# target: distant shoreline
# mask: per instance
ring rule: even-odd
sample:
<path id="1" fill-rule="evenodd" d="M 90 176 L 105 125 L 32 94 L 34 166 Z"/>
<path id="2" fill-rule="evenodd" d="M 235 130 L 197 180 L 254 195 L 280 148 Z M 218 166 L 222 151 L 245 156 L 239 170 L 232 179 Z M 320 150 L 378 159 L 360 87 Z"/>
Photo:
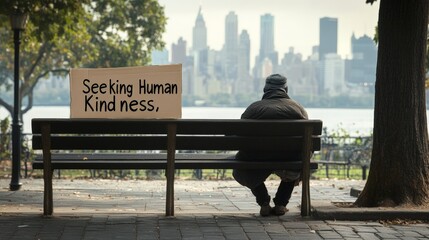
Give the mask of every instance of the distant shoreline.
<path id="1" fill-rule="evenodd" d="M 304 106 L 305 108 L 324 109 L 375 109 L 372 107 L 361 107 L 357 106 L 353 107 L 344 107 L 340 106 L 334 107 L 312 106 Z M 188 105 L 184 105 L 181 107 L 194 108 L 243 108 L 246 106 L 204 106 Z M 70 105 L 68 104 L 33 104 L 33 106 L 38 107 L 66 107 Z"/>

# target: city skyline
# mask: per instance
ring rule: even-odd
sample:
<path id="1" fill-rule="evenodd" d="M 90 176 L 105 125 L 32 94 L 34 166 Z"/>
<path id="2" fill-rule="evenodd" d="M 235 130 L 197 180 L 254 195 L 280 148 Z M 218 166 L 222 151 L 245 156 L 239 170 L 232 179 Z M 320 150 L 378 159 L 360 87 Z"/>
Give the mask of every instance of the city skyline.
<path id="1" fill-rule="evenodd" d="M 238 32 L 247 31 L 250 39 L 251 48 L 250 59 L 253 67 L 255 57 L 259 54 L 260 42 L 260 20 L 262 15 L 271 14 L 274 18 L 274 39 L 274 48 L 279 54 L 279 58 L 289 51 L 290 46 L 294 48 L 296 53 L 301 53 L 304 59 L 311 55 L 313 46 L 319 45 L 319 19 L 325 17 L 338 18 L 338 54 L 345 58 L 351 58 L 351 35 L 361 36 L 366 35 L 372 38 L 378 17 L 378 4 L 370 5 L 363 2 L 350 0 L 338 1 L 333 5 L 334 0 L 322 0 L 318 1 L 304 0 L 298 3 L 288 0 L 283 1 L 277 0 L 271 0 L 269 5 L 254 0 L 246 1 L 237 0 L 228 2 L 224 0 L 214 1 L 198 1 L 184 0 L 179 2 L 170 0 L 160 0 L 160 4 L 165 7 L 165 13 L 168 19 L 166 30 L 163 37 L 167 48 L 171 52 L 171 45 L 181 37 L 188 42 L 188 49 L 193 46 L 192 32 L 200 8 L 207 30 L 207 46 L 214 50 L 221 50 L 225 42 L 225 18 L 231 11 L 237 15 L 238 23 Z"/>

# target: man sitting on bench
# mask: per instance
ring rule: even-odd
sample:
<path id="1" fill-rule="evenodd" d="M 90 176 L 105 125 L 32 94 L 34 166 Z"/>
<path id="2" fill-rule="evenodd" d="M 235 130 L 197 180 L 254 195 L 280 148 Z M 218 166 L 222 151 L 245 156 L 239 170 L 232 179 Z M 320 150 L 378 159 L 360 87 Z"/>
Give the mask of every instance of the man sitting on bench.
<path id="1" fill-rule="evenodd" d="M 261 206 L 260 212 L 261 216 L 268 216 L 272 214 L 280 216 L 285 214 L 288 210 L 286 207 L 291 196 L 294 186 L 299 183 L 300 173 L 286 170 L 268 170 L 234 169 L 233 176 L 238 183 L 249 188 L 256 198 L 256 202 Z M 251 104 L 240 117 L 243 119 L 308 119 L 307 111 L 298 103 L 290 98 L 287 93 L 288 89 L 286 77 L 279 74 L 274 74 L 267 77 L 262 99 Z M 287 154 L 288 158 L 300 160 L 300 153 L 288 152 L 281 151 L 268 153 L 244 151 L 240 150 L 237 154 L 237 159 L 245 161 L 251 161 L 251 159 L 261 159 L 282 161 L 282 158 Z M 270 205 L 270 196 L 264 182 L 273 172 L 280 177 L 281 181 L 273 201 L 275 205 L 273 209 Z"/>

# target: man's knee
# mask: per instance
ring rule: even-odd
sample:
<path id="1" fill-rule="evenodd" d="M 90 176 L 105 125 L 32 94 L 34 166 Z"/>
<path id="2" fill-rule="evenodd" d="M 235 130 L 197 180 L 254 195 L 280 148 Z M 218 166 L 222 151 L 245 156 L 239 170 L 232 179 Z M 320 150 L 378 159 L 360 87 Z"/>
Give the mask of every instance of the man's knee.
<path id="1" fill-rule="evenodd" d="M 274 172 L 282 181 L 287 182 L 294 182 L 299 181 L 300 177 L 300 172 L 296 171 L 284 170 L 278 170 Z"/>
<path id="2" fill-rule="evenodd" d="M 271 173 L 263 171 L 255 170 L 234 169 L 232 174 L 234 178 L 238 183 L 251 189 L 252 189 L 262 184 Z"/>

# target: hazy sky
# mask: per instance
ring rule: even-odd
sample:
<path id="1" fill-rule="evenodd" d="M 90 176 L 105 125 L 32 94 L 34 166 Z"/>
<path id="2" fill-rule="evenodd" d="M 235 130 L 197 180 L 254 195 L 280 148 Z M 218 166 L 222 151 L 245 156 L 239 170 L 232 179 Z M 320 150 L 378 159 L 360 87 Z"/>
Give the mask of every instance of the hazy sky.
<path id="1" fill-rule="evenodd" d="M 288 52 L 289 47 L 295 47 L 295 53 L 301 53 L 306 58 L 311 54 L 312 46 L 319 44 L 319 18 L 324 17 L 331 17 L 338 18 L 338 52 L 343 58 L 350 57 L 350 39 L 353 32 L 358 37 L 366 34 L 372 38 L 377 24 L 379 5 L 377 1 L 374 5 L 366 4 L 364 0 L 244 0 L 159 0 L 160 4 L 165 7 L 165 12 L 168 19 L 164 40 L 171 52 L 171 44 L 182 37 L 186 40 L 188 49 L 192 46 L 192 31 L 200 5 L 207 29 L 208 44 L 211 49 L 220 50 L 224 43 L 225 17 L 230 11 L 234 11 L 238 17 L 238 31 L 246 29 L 250 36 L 252 61 L 259 51 L 260 37 L 260 16 L 269 13 L 274 16 L 275 34 L 275 47 L 279 54 L 279 60 L 283 59 L 283 54 Z"/>

